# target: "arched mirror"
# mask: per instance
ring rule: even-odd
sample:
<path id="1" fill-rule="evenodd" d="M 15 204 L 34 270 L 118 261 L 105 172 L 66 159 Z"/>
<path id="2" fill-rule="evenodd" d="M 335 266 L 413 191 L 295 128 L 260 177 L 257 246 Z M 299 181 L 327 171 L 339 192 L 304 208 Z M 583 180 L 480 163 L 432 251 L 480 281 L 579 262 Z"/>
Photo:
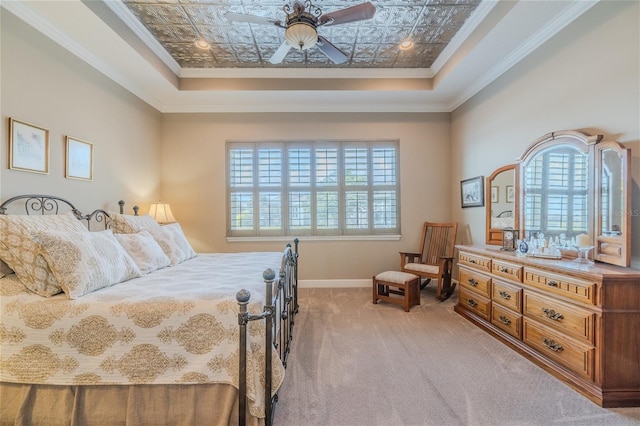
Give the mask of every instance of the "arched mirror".
<path id="1" fill-rule="evenodd" d="M 506 228 L 519 229 L 519 223 L 519 186 L 518 165 L 512 164 L 500 168 L 494 171 L 486 180 L 486 189 L 485 194 L 486 204 L 486 244 L 500 245 L 502 242 L 502 230 Z"/>
<path id="2" fill-rule="evenodd" d="M 591 258 L 604 262 L 626 266 L 630 266 L 630 223 L 628 219 L 630 198 L 628 185 L 630 165 L 629 151 L 616 142 L 601 142 L 602 135 L 591 136 L 575 131 L 561 131 L 547 134 L 533 142 L 520 159 L 520 235 L 526 239 L 535 238 L 558 249 L 562 256 L 575 257 L 575 247 L 577 239 L 594 248 Z"/>

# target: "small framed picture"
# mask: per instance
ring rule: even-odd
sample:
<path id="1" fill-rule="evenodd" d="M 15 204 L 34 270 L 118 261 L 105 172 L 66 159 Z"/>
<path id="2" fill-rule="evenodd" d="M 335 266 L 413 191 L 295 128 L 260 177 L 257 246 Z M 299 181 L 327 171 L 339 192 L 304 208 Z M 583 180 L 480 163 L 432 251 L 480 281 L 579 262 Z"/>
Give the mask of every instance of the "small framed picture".
<path id="1" fill-rule="evenodd" d="M 25 171 L 45 174 L 49 174 L 49 130 L 36 125 L 10 118 L 9 123 L 10 132 L 9 135 L 9 168 L 15 170 Z"/>
<path id="2" fill-rule="evenodd" d="M 515 201 L 514 200 L 515 196 L 514 191 L 514 186 L 512 185 L 507 185 L 506 188 L 506 202 L 510 203 Z"/>
<path id="3" fill-rule="evenodd" d="M 74 179 L 89 180 L 93 180 L 93 144 L 79 139 L 68 136 L 66 136 L 66 164 L 65 177 Z"/>
<path id="4" fill-rule="evenodd" d="M 492 203 L 496 203 L 499 202 L 499 187 L 497 186 L 491 186 L 491 201 Z"/>
<path id="5" fill-rule="evenodd" d="M 461 181 L 461 200 L 462 208 L 473 207 L 479 207 L 484 206 L 484 177 L 482 176 L 472 178 Z"/>

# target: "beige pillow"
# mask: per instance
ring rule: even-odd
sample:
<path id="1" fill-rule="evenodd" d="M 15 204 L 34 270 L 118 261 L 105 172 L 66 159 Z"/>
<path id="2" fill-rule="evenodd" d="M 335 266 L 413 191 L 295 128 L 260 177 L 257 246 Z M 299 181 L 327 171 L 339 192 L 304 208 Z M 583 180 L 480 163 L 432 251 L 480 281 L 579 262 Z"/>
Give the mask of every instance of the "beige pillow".
<path id="1" fill-rule="evenodd" d="M 137 233 L 143 230 L 149 230 L 157 228 L 160 226 L 151 216 L 147 214 L 142 216 L 126 215 L 114 212 L 108 212 L 111 219 L 110 226 L 114 233 L 129 234 Z"/>
<path id="2" fill-rule="evenodd" d="M 71 299 L 76 299 L 93 291 L 140 276 L 141 272 L 133 260 L 115 238 L 111 229 L 106 231 L 75 234 L 62 232 L 48 231 L 39 232 L 34 238 L 39 244 L 41 252 L 67 296 Z"/>
<path id="3" fill-rule="evenodd" d="M 60 293 L 62 290 L 46 261 L 39 253 L 39 247 L 32 239 L 35 233 L 42 231 L 61 231 L 78 234 L 90 232 L 81 222 L 72 215 L 0 215 L 0 258 L 13 270 L 20 281 L 30 290 L 42 296 L 48 297 Z"/>
<path id="4" fill-rule="evenodd" d="M 170 260 L 153 237 L 148 231 L 140 231 L 139 233 L 133 234 L 114 234 L 115 238 L 124 248 L 138 266 L 142 274 L 146 274 L 170 265 Z"/>
<path id="5" fill-rule="evenodd" d="M 196 256 L 195 252 L 186 238 L 179 224 L 177 223 L 161 226 L 149 231 L 154 238 L 162 248 L 165 253 L 171 261 L 171 266 L 174 266 Z"/>

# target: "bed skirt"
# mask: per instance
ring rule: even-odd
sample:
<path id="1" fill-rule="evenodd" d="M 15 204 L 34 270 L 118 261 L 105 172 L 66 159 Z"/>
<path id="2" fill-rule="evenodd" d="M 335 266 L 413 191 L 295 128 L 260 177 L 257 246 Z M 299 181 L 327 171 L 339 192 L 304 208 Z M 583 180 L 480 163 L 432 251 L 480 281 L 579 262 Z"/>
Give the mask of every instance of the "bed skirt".
<path id="1" fill-rule="evenodd" d="M 238 424 L 238 390 L 231 385 L 221 384 L 167 385 L 99 385 L 67 386 L 0 383 L 0 425 L 48 425 L 108 426 L 115 425 L 211 425 L 222 426 Z M 264 426 L 264 419 L 257 418 L 247 413 L 247 425 Z"/>

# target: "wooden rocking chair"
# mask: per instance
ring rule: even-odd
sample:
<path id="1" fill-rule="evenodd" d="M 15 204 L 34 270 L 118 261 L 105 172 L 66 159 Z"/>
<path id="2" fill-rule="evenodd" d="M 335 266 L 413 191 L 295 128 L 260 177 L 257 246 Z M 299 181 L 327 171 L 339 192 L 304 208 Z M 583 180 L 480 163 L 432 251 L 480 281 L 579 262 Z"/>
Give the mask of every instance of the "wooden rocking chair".
<path id="1" fill-rule="evenodd" d="M 426 279 L 420 287 L 424 288 L 433 278 L 437 280 L 436 298 L 442 301 L 447 299 L 452 295 L 456 284 L 451 282 L 451 277 L 456 236 L 458 223 L 439 223 L 425 222 L 423 227 L 420 252 L 400 252 L 401 262 L 401 271 L 414 274 Z"/>

